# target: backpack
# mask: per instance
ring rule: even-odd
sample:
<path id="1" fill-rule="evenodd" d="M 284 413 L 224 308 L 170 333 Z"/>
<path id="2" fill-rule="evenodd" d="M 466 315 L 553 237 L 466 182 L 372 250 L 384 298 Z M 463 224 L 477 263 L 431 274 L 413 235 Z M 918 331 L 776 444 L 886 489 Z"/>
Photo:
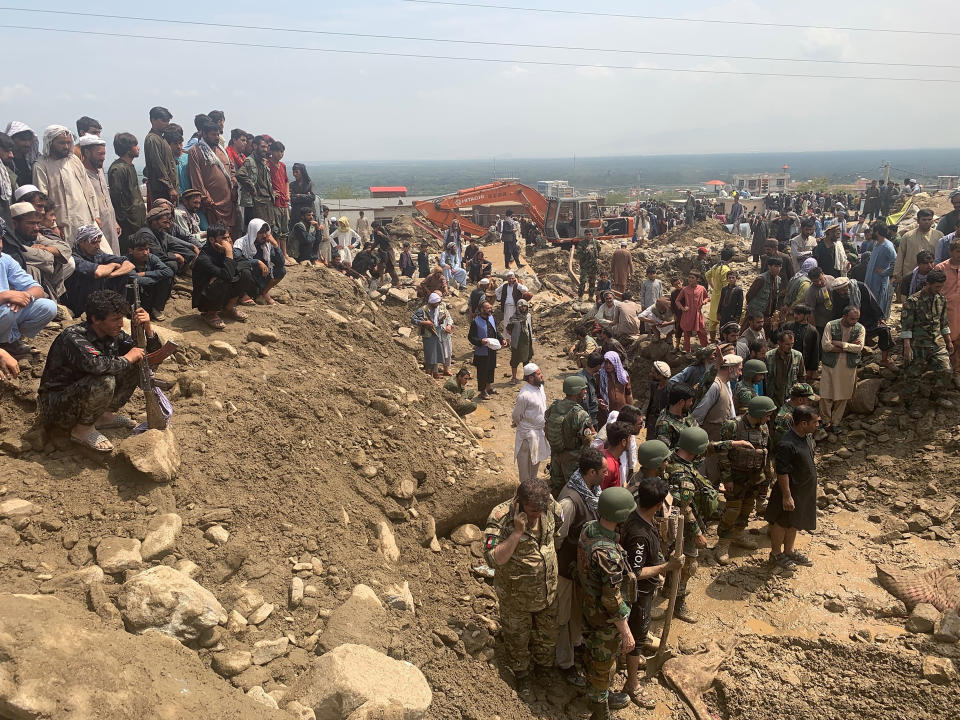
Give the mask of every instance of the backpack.
<path id="1" fill-rule="evenodd" d="M 710 484 L 702 481 L 698 476 L 694 475 L 694 482 L 696 486 L 696 490 L 692 503 L 697 517 L 704 523 L 708 522 L 719 510 L 720 501 L 718 491 Z"/>

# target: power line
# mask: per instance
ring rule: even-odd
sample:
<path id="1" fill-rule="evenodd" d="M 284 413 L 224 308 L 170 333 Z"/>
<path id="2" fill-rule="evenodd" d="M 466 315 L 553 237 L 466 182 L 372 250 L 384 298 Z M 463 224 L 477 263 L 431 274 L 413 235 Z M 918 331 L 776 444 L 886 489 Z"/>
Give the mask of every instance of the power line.
<path id="1" fill-rule="evenodd" d="M 855 75 L 836 75 L 685 68 L 641 67 L 619 65 L 495 58 L 454 56 L 414 53 L 404 53 L 384 51 L 322 48 L 316 47 L 199 39 L 111 32 L 16 25 L 0 25 L 0 28 L 56 33 L 184 43 L 208 45 L 316 52 L 321 53 L 419 59 L 489 63 L 607 70 L 625 70 L 639 72 L 656 72 L 738 76 L 839 80 L 921 82 L 960 84 L 960 79 L 949 79 L 910 77 L 899 78 Z"/>
<path id="2" fill-rule="evenodd" d="M 192 26 L 259 31 L 385 40 L 394 40 L 484 46 L 608 53 L 644 56 L 661 56 L 708 59 L 739 60 L 770 62 L 786 62 L 895 67 L 960 69 L 960 65 L 952 65 L 928 63 L 908 63 L 873 61 L 775 57 L 740 55 L 723 55 L 703 53 L 640 50 L 596 47 L 522 43 L 399 35 L 362 33 L 297 28 L 262 26 L 146 17 L 74 11 L 62 11 L 17 7 L 0 7 L 0 11 L 10 11 L 71 16 L 98 19 L 122 20 Z"/>
<path id="3" fill-rule="evenodd" d="M 902 34 L 917 34 L 943 36 L 958 36 L 960 33 L 943 31 L 842 26 L 811 25 L 740 20 L 731 20 L 631 14 L 594 11 L 569 10 L 494 4 L 485 4 L 469 2 L 455 2 L 451 0 L 401 0 L 401 2 L 469 8 L 491 9 L 582 16 L 592 16 L 625 19 L 717 24 L 798 29 L 821 29 L 841 31 L 872 32 Z"/>

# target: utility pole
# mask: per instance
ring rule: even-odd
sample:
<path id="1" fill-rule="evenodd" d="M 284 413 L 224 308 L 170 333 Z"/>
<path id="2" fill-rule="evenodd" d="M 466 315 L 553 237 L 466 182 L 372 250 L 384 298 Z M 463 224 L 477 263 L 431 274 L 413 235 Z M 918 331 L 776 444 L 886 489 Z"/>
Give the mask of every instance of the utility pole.
<path id="1" fill-rule="evenodd" d="M 889 179 L 891 166 L 889 160 L 881 165 L 881 168 L 885 170 L 884 179 L 885 184 L 888 183 Z"/>

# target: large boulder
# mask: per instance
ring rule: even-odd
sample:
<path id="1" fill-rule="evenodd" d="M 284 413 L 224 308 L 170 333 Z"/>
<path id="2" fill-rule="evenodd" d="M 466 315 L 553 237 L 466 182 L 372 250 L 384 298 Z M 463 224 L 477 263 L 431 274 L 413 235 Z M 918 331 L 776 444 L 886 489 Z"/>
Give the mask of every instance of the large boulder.
<path id="1" fill-rule="evenodd" d="M 870 378 L 858 382 L 855 389 L 854 394 L 848 405 L 848 410 L 853 413 L 868 414 L 873 413 L 877 405 L 878 395 L 882 386 L 882 380 L 878 378 Z"/>
<path id="2" fill-rule="evenodd" d="M 162 720 L 173 718 L 280 720 L 289 716 L 268 709 L 237 693 L 203 665 L 195 653 L 172 640 L 156 634 L 137 636 L 110 627 L 80 605 L 49 596 L 0 594 L 0 717 L 21 719 L 70 718 L 96 718 L 100 720 Z"/>
<path id="3" fill-rule="evenodd" d="M 168 566 L 160 565 L 143 572 L 124 583 L 118 596 L 118 605 L 127 628 L 132 632 L 140 633 L 150 629 L 154 629 L 183 641 L 193 641 L 204 631 L 226 622 L 227 616 L 223 608 L 212 593 L 182 573 Z"/>
<path id="4" fill-rule="evenodd" d="M 164 430 L 148 430 L 143 433 L 129 437 L 121 442 L 118 453 L 127 459 L 136 470 L 147 479 L 160 483 L 170 482 L 177 477 L 181 463 L 181 459 L 176 439 L 171 429 Z"/>
<path id="5" fill-rule="evenodd" d="M 345 644 L 321 656 L 313 666 L 311 671 L 300 678 L 287 692 L 285 696 L 313 710 L 317 720 L 341 720 L 346 717 L 368 718 L 387 717 L 402 720 L 421 720 L 432 702 L 432 691 L 421 671 L 410 663 L 395 660 L 382 653 L 362 645 Z M 382 708 L 388 712 L 371 712 Z M 352 713 L 363 710 L 357 716 Z"/>
<path id="6" fill-rule="evenodd" d="M 319 646 L 325 650 L 331 650 L 343 644 L 363 644 L 379 650 L 386 650 L 388 639 L 383 631 L 383 626 L 387 616 L 386 610 L 374 591 L 366 585 L 358 584 L 353 589 L 351 595 L 340 607 L 333 611 L 319 640 Z"/>

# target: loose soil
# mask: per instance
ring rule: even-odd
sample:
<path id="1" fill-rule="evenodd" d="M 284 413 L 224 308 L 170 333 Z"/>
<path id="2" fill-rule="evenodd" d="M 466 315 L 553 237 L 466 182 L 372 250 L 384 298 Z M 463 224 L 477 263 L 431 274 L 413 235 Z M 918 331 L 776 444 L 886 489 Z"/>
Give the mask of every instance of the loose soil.
<path id="1" fill-rule="evenodd" d="M 239 585 L 257 589 L 278 609 L 259 627 L 222 641 L 226 649 L 249 649 L 255 641 L 289 635 L 304 647 L 357 582 L 369 585 L 382 597 L 393 583 L 409 581 L 417 613 L 389 609 L 385 626 L 367 630 L 387 640 L 388 653 L 420 666 L 435 692 L 429 719 L 517 720 L 577 718 L 583 700 L 559 679 L 539 689 L 532 704 L 520 703 L 499 663 L 502 645 L 485 634 L 497 630 L 496 593 L 472 569 L 482 564 L 479 545 L 459 546 L 443 536 L 438 554 L 425 547 L 424 520 L 430 514 L 441 525 L 470 521 L 481 526 L 493 503 L 508 496 L 517 482 L 509 415 L 517 389 L 506 382 L 506 355 L 497 368 L 498 395 L 466 420 L 483 435 L 477 441 L 442 401 L 442 390 L 417 366 L 418 340 L 402 336 L 415 306 L 370 301 L 354 282 L 337 273 L 296 266 L 282 283 L 277 306 L 251 308 L 251 320 L 216 334 L 190 312 L 189 293 L 179 292 L 167 310 L 172 321 L 157 329 L 162 337 L 176 336 L 185 350 L 163 366 L 161 376 L 204 391 L 187 398 L 175 390 L 173 428 L 184 458 L 180 477 L 170 485 L 147 484 L 119 459 L 91 459 L 57 436 L 40 442 L 28 432 L 42 363 L 26 369 L 17 383 L 0 387 L 0 498 L 25 498 L 43 507 L 42 515 L 19 533 L 16 546 L 0 538 L 0 592 L 36 593 L 44 579 L 93 563 L 90 548 L 105 536 L 142 537 L 153 514 L 174 511 L 184 518 L 184 529 L 167 563 L 187 557 L 202 568 L 196 579 L 224 602 Z M 696 652 L 709 638 L 736 638 L 739 642 L 706 700 L 719 717 L 750 719 L 778 715 L 806 718 L 946 718 L 957 705 L 957 686 L 932 686 L 918 678 L 920 655 L 957 656 L 957 648 L 904 632 L 904 606 L 877 586 L 874 562 L 927 569 L 949 563 L 958 570 L 957 479 L 958 411 L 941 409 L 905 423 L 897 404 L 880 403 L 875 414 L 854 418 L 850 434 L 824 442 L 819 459 L 824 494 L 819 529 L 800 543 L 816 564 L 786 578 L 765 566 L 766 550 L 736 553 L 730 567 L 705 564 L 692 582 L 691 604 L 702 618 L 697 625 L 674 624 L 681 652 Z M 535 360 L 543 368 L 549 399 L 573 368 L 563 354 L 576 313 L 566 299 L 545 289 L 534 298 Z M 293 562 L 319 557 L 324 569 L 309 581 L 319 592 L 294 611 L 286 608 Z M 266 691 L 291 685 L 311 663 L 306 651 L 270 662 Z M 636 248 L 648 263 L 689 257 L 701 240 Z M 644 405 L 651 348 L 640 344 L 632 363 L 637 404 Z M 659 702 L 652 717 L 681 718 L 685 712 L 673 692 L 655 683 L 650 690 Z M 383 556 L 375 526 L 386 519 L 393 529 L 402 558 L 394 565 Z M 458 363 L 469 363 L 465 318 L 458 314 L 454 351 Z M 554 264 L 557 251 L 539 251 L 531 261 L 540 274 L 567 272 Z M 230 541 L 218 548 L 202 535 L 214 519 L 231 531 Z M 236 359 L 212 360 L 207 346 L 222 339 L 239 350 Z M 245 340 L 253 327 L 275 330 L 280 340 L 259 347 Z M 401 480 L 417 477 L 414 499 L 393 498 Z M 875 369 L 888 395 L 895 394 L 900 375 Z M 729 241 L 697 228 L 683 232 L 709 238 L 712 254 Z M 911 531 L 907 521 L 920 512 L 932 523 Z M 107 595 L 114 597 L 125 577 L 108 578 Z M 48 328 L 36 342 L 45 351 L 56 332 Z M 617 715 L 624 718 L 650 717 L 634 707 Z M 670 352 L 667 360 L 678 369 L 686 359 Z M 198 649 L 199 660 L 209 666 L 211 650 Z M 491 260 L 500 261 L 499 247 L 489 249 Z M 450 304 L 463 308 L 463 295 Z M 116 443 L 124 434 L 107 432 Z"/>

